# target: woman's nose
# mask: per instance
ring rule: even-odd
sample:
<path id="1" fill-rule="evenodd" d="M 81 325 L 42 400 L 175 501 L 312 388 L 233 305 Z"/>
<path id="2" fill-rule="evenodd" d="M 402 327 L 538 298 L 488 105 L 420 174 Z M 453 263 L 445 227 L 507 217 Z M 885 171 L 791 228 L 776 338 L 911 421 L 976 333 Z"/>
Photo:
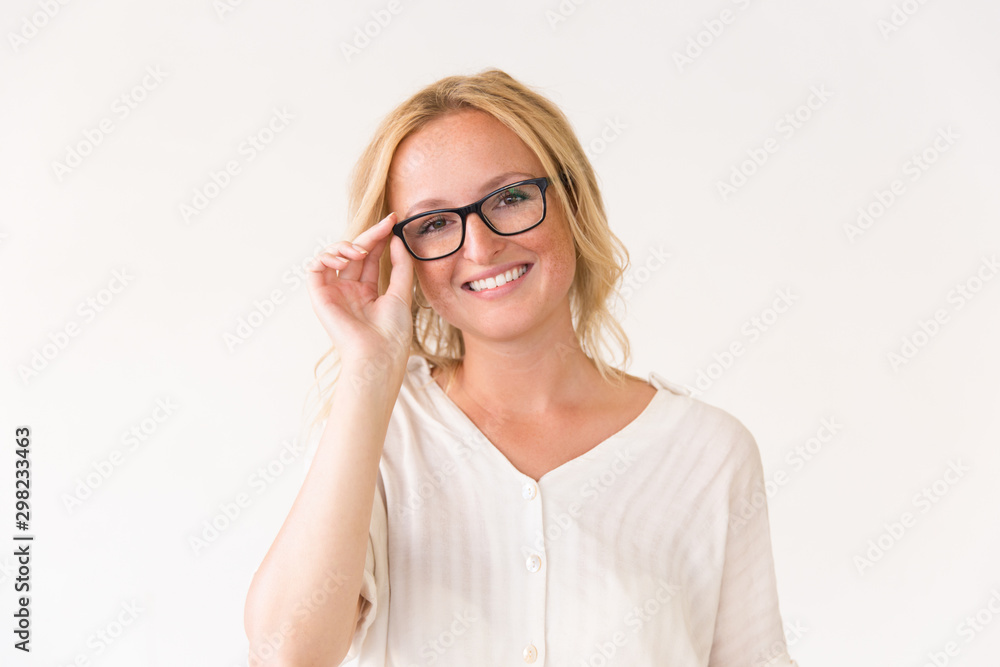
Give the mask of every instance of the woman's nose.
<path id="1" fill-rule="evenodd" d="M 481 264 L 488 264 L 491 258 L 502 249 L 505 242 L 504 238 L 492 231 L 478 214 L 471 213 L 467 216 L 465 238 L 463 245 L 463 252 L 470 261 Z"/>

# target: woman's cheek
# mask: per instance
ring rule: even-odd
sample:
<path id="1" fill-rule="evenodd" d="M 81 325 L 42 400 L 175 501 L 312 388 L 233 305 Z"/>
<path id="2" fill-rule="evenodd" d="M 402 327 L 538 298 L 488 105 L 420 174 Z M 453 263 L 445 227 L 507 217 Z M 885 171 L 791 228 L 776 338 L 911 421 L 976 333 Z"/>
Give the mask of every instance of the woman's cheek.
<path id="1" fill-rule="evenodd" d="M 416 278 L 426 301 L 441 317 L 450 324 L 454 324 L 450 318 L 451 304 L 455 301 L 455 296 L 452 292 L 450 277 L 452 275 L 450 270 L 444 271 L 438 266 L 432 266 L 428 263 L 424 263 L 416 269 Z M 445 260 L 436 260 L 436 264 Z"/>

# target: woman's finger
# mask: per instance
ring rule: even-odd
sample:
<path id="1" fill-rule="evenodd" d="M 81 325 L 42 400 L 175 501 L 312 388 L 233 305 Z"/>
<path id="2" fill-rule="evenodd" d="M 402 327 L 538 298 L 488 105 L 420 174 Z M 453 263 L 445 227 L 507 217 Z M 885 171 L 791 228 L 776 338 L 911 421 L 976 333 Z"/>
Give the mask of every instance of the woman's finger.
<path id="1" fill-rule="evenodd" d="M 394 213 L 389 215 L 385 224 L 388 233 L 377 241 L 372 248 L 370 255 L 370 260 L 364 263 L 361 276 L 361 280 L 373 283 L 377 287 L 380 274 L 380 260 L 386 247 L 394 236 L 391 231 L 392 227 L 396 221 L 396 217 Z"/>
<path id="2" fill-rule="evenodd" d="M 322 253 L 327 253 L 334 256 L 339 256 L 347 259 L 362 260 L 368 255 L 367 251 L 347 241 L 338 241 L 329 245 L 322 249 Z"/>
<path id="3" fill-rule="evenodd" d="M 391 212 L 378 222 L 361 233 L 351 242 L 355 245 L 370 252 L 376 242 L 391 232 L 392 225 L 395 224 L 395 213 Z"/>
<path id="4" fill-rule="evenodd" d="M 387 238 L 391 235 L 391 230 L 395 220 L 395 214 L 390 214 L 355 238 L 351 245 L 364 249 L 366 253 L 363 258 L 348 265 L 340 274 L 340 279 L 370 281 L 377 286 L 379 261 Z"/>
<path id="5" fill-rule="evenodd" d="M 344 268 L 349 264 L 350 260 L 341 256 L 329 252 L 325 252 L 315 257 L 306 268 L 310 271 L 321 273 L 325 268 L 340 270 Z"/>
<path id="6" fill-rule="evenodd" d="M 340 268 L 339 263 L 346 260 L 341 259 L 338 261 L 333 256 L 325 255 L 316 256 L 307 266 L 307 274 L 306 272 L 307 284 L 311 298 L 320 290 L 328 284 L 337 280 L 337 272 Z"/>
<path id="7" fill-rule="evenodd" d="M 332 281 L 342 277 L 345 269 L 350 266 L 352 260 L 362 260 L 367 256 L 367 252 L 360 250 L 347 241 L 339 241 L 326 247 L 323 252 L 313 258 L 306 267 L 309 272 L 317 273 L 321 276 L 321 280 L 317 282 L 317 286 L 321 286 L 323 282 Z M 326 274 L 325 269 L 333 269 L 333 274 Z"/>

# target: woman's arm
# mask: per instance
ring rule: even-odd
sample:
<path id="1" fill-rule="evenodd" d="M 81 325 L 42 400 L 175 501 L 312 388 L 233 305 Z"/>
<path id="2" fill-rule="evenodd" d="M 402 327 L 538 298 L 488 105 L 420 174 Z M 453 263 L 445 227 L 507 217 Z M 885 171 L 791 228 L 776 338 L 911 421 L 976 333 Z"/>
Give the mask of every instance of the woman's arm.
<path id="1" fill-rule="evenodd" d="M 251 666 L 337 665 L 346 657 L 362 605 L 361 591 L 379 463 L 392 410 L 404 377 L 412 327 L 410 309 L 413 271 L 409 256 L 399 239 L 391 236 L 392 214 L 350 243 L 338 242 L 310 268 L 309 285 L 313 308 L 340 353 L 341 364 L 327 421 L 309 470 L 291 510 L 252 581 L 245 608 L 245 627 L 250 643 Z M 378 263 L 387 242 L 393 267 L 386 294 L 378 295 Z"/>
<path id="2" fill-rule="evenodd" d="M 252 582 L 247 601 L 245 622 L 252 655 L 267 656 L 276 653 L 273 665 L 338 665 L 348 651 L 362 603 L 360 594 L 378 466 L 389 418 L 403 376 L 394 373 L 344 367 L 336 387 L 331 412 L 309 471 L 288 516 Z M 356 392 L 350 381 L 352 376 L 366 378 L 366 392 Z M 327 595 L 313 596 L 322 589 Z M 323 605 L 314 603 L 326 597 Z"/>

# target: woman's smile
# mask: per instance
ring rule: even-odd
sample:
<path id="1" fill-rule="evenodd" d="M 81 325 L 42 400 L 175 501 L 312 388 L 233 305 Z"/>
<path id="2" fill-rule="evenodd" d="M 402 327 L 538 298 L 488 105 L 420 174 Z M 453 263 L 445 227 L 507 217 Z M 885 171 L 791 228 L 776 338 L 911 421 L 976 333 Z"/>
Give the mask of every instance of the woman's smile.
<path id="1" fill-rule="evenodd" d="M 461 288 L 485 297 L 487 293 L 499 295 L 509 293 L 517 282 L 530 270 L 532 264 L 526 263 L 504 270 L 502 266 L 489 272 L 489 277 L 476 279 L 464 283 Z M 509 285 L 509 289 L 501 289 Z"/>

